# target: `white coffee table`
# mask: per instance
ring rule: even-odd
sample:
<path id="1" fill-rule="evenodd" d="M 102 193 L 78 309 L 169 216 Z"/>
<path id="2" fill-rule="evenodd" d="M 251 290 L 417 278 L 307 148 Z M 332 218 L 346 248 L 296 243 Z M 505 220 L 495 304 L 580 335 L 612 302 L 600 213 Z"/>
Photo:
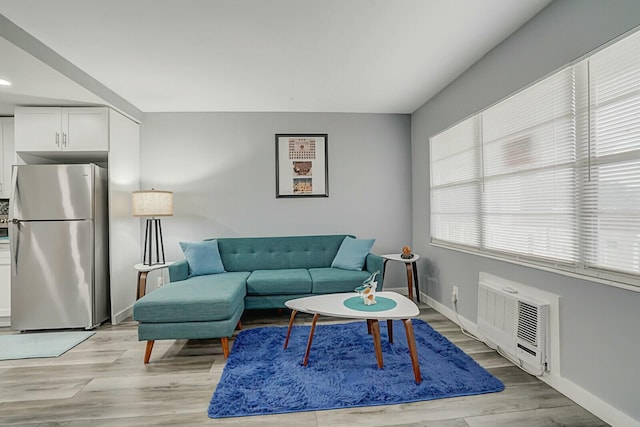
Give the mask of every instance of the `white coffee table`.
<path id="1" fill-rule="evenodd" d="M 311 326 L 303 365 L 307 366 L 309 356 L 316 325 L 319 315 L 353 319 L 362 319 L 367 321 L 368 331 L 373 335 L 374 345 L 378 367 L 383 368 L 382 348 L 380 339 L 379 320 L 387 320 L 389 342 L 393 344 L 392 320 L 402 320 L 406 334 L 416 383 L 421 383 L 421 377 L 415 340 L 411 319 L 419 315 L 419 310 L 415 303 L 404 296 L 394 292 L 376 292 L 376 298 L 380 300 L 380 308 L 382 308 L 382 300 L 386 299 L 388 304 L 390 299 L 396 306 L 380 311 L 362 311 L 366 308 L 355 309 L 345 306 L 345 301 L 358 296 L 352 293 L 327 294 L 301 298 L 286 301 L 285 305 L 292 310 L 284 347 L 287 348 L 291 331 L 296 314 L 302 312 L 314 315 Z"/>

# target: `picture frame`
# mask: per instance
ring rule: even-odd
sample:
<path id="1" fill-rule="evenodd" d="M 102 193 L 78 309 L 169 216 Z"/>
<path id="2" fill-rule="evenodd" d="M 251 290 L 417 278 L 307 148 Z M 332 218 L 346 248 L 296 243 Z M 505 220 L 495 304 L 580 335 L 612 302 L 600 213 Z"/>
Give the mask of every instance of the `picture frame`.
<path id="1" fill-rule="evenodd" d="M 298 134 L 275 134 L 276 154 L 276 198 L 291 198 L 328 197 L 328 134 L 302 133 Z"/>

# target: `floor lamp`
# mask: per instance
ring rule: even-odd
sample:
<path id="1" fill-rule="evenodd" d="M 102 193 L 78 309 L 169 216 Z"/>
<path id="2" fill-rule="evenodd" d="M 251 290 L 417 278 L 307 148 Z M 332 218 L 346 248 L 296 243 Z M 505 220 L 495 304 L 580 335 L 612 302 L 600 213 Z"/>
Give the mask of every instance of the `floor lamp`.
<path id="1" fill-rule="evenodd" d="M 173 193 L 169 191 L 152 190 L 133 191 L 132 197 L 133 216 L 140 217 L 147 217 L 146 222 L 143 261 L 143 265 L 148 265 L 165 264 L 165 259 L 161 224 L 159 216 L 173 216 Z M 152 259 L 155 251 L 155 261 Z"/>

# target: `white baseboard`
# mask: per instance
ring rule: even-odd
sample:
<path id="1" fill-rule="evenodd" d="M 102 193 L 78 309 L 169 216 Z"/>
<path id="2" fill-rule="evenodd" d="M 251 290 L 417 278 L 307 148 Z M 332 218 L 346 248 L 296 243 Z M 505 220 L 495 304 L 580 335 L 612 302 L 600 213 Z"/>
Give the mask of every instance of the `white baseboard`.
<path id="1" fill-rule="evenodd" d="M 575 402 L 607 423 L 613 426 L 640 427 L 640 421 L 633 418 L 577 385 L 566 378 L 556 375 L 547 375 L 540 379 L 556 390 Z"/>
<path id="2" fill-rule="evenodd" d="M 456 316 L 456 314 L 453 310 L 430 297 L 422 293 L 421 294 L 421 300 L 425 302 L 430 306 L 453 322 L 459 325 L 462 323 L 463 328 L 470 333 L 476 337 L 484 339 L 484 337 L 480 333 L 477 328 L 477 324 L 467 319 L 462 316 Z"/>
<path id="3" fill-rule="evenodd" d="M 10 308 L 6 308 L 4 309 L 0 309 L 0 327 L 7 327 L 11 325 L 11 312 Z"/>
<path id="4" fill-rule="evenodd" d="M 640 427 L 640 421 L 636 420 L 569 380 L 556 374 L 551 373 L 539 378 L 550 386 L 607 423 L 613 426 L 619 426 Z M 422 293 L 421 294 L 421 300 L 426 301 L 428 305 L 455 323 L 460 325 L 455 312 L 450 308 Z M 459 317 L 464 329 L 478 337 L 483 338 L 477 329 L 477 324 L 468 320 L 463 317 Z"/>
<path id="5" fill-rule="evenodd" d="M 125 320 L 132 315 L 132 306 L 129 307 L 115 314 L 115 316 L 112 316 L 112 325 L 116 325 L 120 323 Z"/>
<path id="6" fill-rule="evenodd" d="M 396 292 L 397 293 L 407 296 L 408 294 L 408 292 L 406 287 L 402 287 L 394 288 L 383 287 L 382 291 Z"/>

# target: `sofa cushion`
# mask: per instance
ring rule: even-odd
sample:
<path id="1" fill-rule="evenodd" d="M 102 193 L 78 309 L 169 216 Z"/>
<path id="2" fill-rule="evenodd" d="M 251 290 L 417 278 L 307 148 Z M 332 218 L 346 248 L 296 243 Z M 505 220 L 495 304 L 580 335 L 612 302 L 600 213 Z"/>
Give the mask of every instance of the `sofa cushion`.
<path id="1" fill-rule="evenodd" d="M 222 261 L 226 271 L 244 271 L 267 270 L 330 267 L 337 252 L 346 235 L 320 235 L 316 236 L 259 237 L 237 238 L 217 238 Z"/>
<path id="2" fill-rule="evenodd" d="M 283 269 L 281 270 L 257 270 L 253 271 L 247 280 L 247 295 L 283 295 L 307 293 L 311 293 L 312 284 L 311 277 L 307 269 Z"/>
<path id="3" fill-rule="evenodd" d="M 157 323 L 211 321 L 231 318 L 243 302 L 246 292 L 245 282 L 250 274 L 246 272 L 236 272 L 192 277 L 184 281 L 174 282 L 155 290 L 135 302 L 133 309 L 133 317 L 135 321 Z"/>
<path id="4" fill-rule="evenodd" d="M 355 291 L 354 289 L 362 284 L 371 274 L 367 271 L 361 271 L 347 270 L 336 268 L 316 268 L 308 270 L 313 282 L 312 291 L 313 294 L 323 294 Z"/>
<path id="5" fill-rule="evenodd" d="M 364 266 L 366 257 L 375 242 L 375 239 L 357 239 L 347 236 L 344 239 L 331 265 L 331 267 L 349 270 L 362 270 Z"/>
<path id="6" fill-rule="evenodd" d="M 221 273 L 225 272 L 224 266 L 221 260 L 217 240 L 209 240 L 200 242 L 178 242 L 181 248 L 189 265 L 189 270 L 190 276 L 195 276 Z"/>

